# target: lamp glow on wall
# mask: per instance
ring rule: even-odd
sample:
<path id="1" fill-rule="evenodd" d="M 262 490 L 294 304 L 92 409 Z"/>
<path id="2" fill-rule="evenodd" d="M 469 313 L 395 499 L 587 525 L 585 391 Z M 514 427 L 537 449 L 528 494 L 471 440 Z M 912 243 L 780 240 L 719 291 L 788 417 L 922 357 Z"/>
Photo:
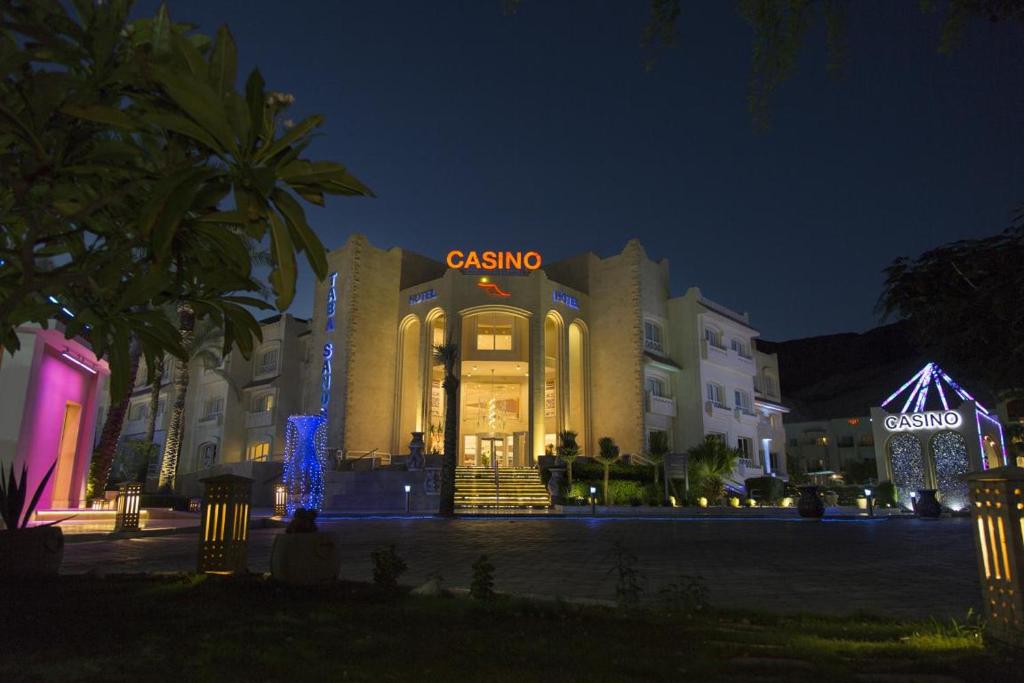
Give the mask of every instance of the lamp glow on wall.
<path id="1" fill-rule="evenodd" d="M 287 492 L 286 513 L 291 516 L 297 508 L 304 508 L 308 510 L 322 510 L 327 459 L 327 419 L 321 415 L 293 415 L 288 418 L 285 430 L 285 444 L 283 477 Z"/>

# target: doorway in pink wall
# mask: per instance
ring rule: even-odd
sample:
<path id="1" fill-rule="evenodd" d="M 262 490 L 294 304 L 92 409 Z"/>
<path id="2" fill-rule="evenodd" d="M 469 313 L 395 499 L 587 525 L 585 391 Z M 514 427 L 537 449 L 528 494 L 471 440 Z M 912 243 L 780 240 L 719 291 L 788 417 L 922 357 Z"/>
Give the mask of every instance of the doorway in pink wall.
<path id="1" fill-rule="evenodd" d="M 71 498 L 78 498 L 71 490 L 74 477 L 75 467 L 82 413 L 82 407 L 79 403 L 68 401 L 65 408 L 59 445 L 51 506 L 55 508 L 66 508 L 70 506 Z"/>

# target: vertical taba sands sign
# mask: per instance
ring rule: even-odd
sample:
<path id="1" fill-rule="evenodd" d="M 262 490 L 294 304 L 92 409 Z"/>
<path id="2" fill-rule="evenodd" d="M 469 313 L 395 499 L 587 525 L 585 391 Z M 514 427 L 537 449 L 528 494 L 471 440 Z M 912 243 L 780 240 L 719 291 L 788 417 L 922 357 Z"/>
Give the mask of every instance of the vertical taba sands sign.
<path id="1" fill-rule="evenodd" d="M 326 415 L 329 402 L 332 377 L 332 369 L 331 364 L 334 348 L 332 341 L 328 341 L 324 344 L 323 353 L 323 360 L 321 382 L 321 414 Z M 329 277 L 326 307 L 326 318 L 325 331 L 328 335 L 335 330 L 335 318 L 337 302 L 336 289 L 337 272 L 332 272 Z"/>

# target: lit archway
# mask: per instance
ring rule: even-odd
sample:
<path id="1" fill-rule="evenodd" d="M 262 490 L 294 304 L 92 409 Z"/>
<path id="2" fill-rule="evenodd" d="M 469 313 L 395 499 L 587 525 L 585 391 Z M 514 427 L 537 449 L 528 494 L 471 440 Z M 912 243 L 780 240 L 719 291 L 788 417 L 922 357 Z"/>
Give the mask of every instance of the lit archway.
<path id="1" fill-rule="evenodd" d="M 912 507 L 911 494 L 925 487 L 925 466 L 922 445 L 919 439 L 914 435 L 906 433 L 899 433 L 889 439 L 886 448 L 892 474 L 892 482 L 896 486 L 899 504 L 908 509 Z"/>
<path id="2" fill-rule="evenodd" d="M 396 379 L 395 427 L 393 437 L 392 453 L 407 453 L 408 444 L 413 431 L 422 431 L 421 407 L 422 403 L 422 391 L 420 350 L 421 322 L 415 315 L 409 315 L 400 323 L 397 350 Z"/>
<path id="3" fill-rule="evenodd" d="M 963 509 L 968 503 L 968 486 L 960 477 L 969 471 L 968 453 L 965 440 L 960 433 L 953 431 L 940 431 L 930 438 L 930 449 L 935 468 L 937 487 L 941 497 L 942 504 L 954 510 Z"/>
<path id="4" fill-rule="evenodd" d="M 566 429 L 577 432 L 577 443 L 585 454 L 591 452 L 589 443 L 588 396 L 587 388 L 589 384 L 588 371 L 588 331 L 584 322 L 578 319 L 569 324 L 568 333 L 568 413 L 566 419 Z"/>
<path id="5" fill-rule="evenodd" d="M 564 360 L 563 343 L 564 320 L 557 311 L 549 311 L 545 317 L 544 326 L 544 399 L 543 407 L 545 455 L 555 455 L 558 443 L 558 433 L 564 429 L 563 388 L 564 373 L 562 369 Z"/>

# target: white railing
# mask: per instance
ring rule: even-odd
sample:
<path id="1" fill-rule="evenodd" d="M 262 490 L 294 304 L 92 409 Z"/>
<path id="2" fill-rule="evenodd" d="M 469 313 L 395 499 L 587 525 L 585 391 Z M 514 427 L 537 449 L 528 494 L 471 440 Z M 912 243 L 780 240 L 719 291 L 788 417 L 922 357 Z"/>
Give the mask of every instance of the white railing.
<path id="1" fill-rule="evenodd" d="M 246 414 L 246 427 L 257 427 L 269 425 L 273 422 L 273 411 L 270 410 L 254 412 L 251 411 Z"/>
<path id="2" fill-rule="evenodd" d="M 658 415 L 675 417 L 677 413 L 676 408 L 676 404 L 673 398 L 671 398 L 649 394 L 648 397 L 648 409 L 650 413 Z"/>
<path id="3" fill-rule="evenodd" d="M 654 351 L 658 353 L 664 353 L 663 345 L 660 341 L 648 338 L 645 337 L 644 344 L 645 349 L 648 350 Z"/>

